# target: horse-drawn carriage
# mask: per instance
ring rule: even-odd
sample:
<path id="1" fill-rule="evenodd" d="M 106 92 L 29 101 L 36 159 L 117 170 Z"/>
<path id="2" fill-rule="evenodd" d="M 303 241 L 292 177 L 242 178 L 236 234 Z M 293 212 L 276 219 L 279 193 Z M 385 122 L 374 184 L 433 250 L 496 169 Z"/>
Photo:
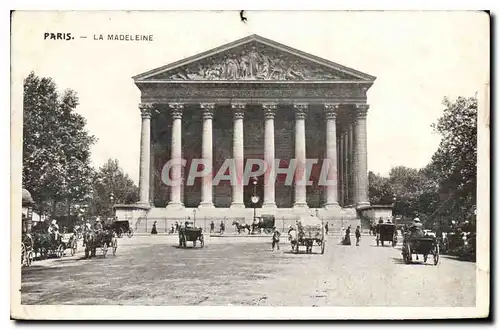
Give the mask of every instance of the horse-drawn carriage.
<path id="1" fill-rule="evenodd" d="M 118 244 L 116 234 L 114 231 L 109 228 L 107 228 L 99 232 L 94 231 L 90 230 L 84 234 L 85 254 L 85 258 L 89 259 L 96 256 L 97 249 L 101 249 L 103 257 L 106 257 L 107 252 L 109 247 L 112 249 L 113 257 L 116 253 L 117 247 Z"/>
<path id="2" fill-rule="evenodd" d="M 203 248 L 204 246 L 204 236 L 202 232 L 202 228 L 194 226 L 193 222 L 186 222 L 184 227 L 180 227 L 179 230 L 179 247 L 187 247 L 186 242 L 189 241 L 193 243 L 193 247 L 197 247 L 196 246 L 198 240 L 200 243 L 200 247 Z"/>
<path id="3" fill-rule="evenodd" d="M 64 243 L 62 241 L 62 236 L 59 234 L 50 234 L 46 232 L 40 231 L 36 231 L 32 233 L 33 241 L 33 250 L 35 254 L 39 254 L 41 259 L 44 259 L 50 256 L 54 256 L 60 258 L 64 255 L 65 247 Z"/>
<path id="4" fill-rule="evenodd" d="M 288 233 L 291 246 L 293 252 L 299 253 L 299 246 L 305 246 L 306 250 L 306 253 L 312 253 L 312 249 L 315 242 L 321 249 L 321 254 L 324 254 L 325 250 L 326 240 L 325 232 L 325 228 L 322 221 L 314 215 L 308 216 L 302 216 L 295 227 L 289 226 L 291 227 Z"/>
<path id="5" fill-rule="evenodd" d="M 402 254 L 404 261 L 408 264 L 412 262 L 412 257 L 415 253 L 417 261 L 419 254 L 423 255 L 423 259 L 424 263 L 427 262 L 428 256 L 431 255 L 433 256 L 433 261 L 434 265 L 437 265 L 439 261 L 439 246 L 438 241 L 436 237 L 428 236 L 412 236 L 409 234 L 405 234 L 403 242 Z"/>
<path id="6" fill-rule="evenodd" d="M 397 243 L 397 235 L 396 226 L 395 224 L 387 223 L 379 223 L 378 225 L 377 223 L 376 236 L 376 242 L 378 247 L 380 243 L 383 247 L 384 246 L 384 242 L 391 242 L 393 247 L 395 247 Z"/>
<path id="7" fill-rule="evenodd" d="M 64 249 L 63 254 L 66 249 L 70 249 L 71 256 L 75 256 L 74 255 L 77 251 L 77 234 L 75 233 L 64 233 L 66 234 L 62 234 L 61 242 L 62 242 Z"/>
<path id="8" fill-rule="evenodd" d="M 113 230 L 119 238 L 123 237 L 124 234 L 128 236 L 130 238 L 133 236 L 134 232 L 128 220 L 115 220 L 117 221 L 113 221 L 111 225 Z"/>

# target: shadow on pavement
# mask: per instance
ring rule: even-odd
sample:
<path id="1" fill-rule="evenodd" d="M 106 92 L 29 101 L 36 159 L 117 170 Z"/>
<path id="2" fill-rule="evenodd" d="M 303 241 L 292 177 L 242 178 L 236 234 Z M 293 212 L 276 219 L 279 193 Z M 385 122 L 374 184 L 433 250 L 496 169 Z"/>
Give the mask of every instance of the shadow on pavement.
<path id="1" fill-rule="evenodd" d="M 422 259 L 418 261 L 414 260 L 407 264 L 403 259 L 401 256 L 401 258 L 397 258 L 393 257 L 393 262 L 396 264 L 412 265 L 429 266 L 435 266 L 433 265 L 435 264 L 427 262 L 425 264 Z"/>

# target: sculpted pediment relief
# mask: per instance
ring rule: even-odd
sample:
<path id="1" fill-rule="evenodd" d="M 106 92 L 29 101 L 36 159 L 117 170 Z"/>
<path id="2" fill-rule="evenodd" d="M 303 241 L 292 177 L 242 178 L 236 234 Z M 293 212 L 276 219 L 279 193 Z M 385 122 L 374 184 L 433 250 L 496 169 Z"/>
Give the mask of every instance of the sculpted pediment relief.
<path id="1" fill-rule="evenodd" d="M 181 81 L 247 80 L 305 81 L 310 80 L 318 81 L 325 80 L 358 80 L 359 78 L 346 73 L 290 53 L 279 50 L 257 42 L 253 42 L 245 45 L 226 50 L 190 63 L 173 68 L 149 77 L 147 79 L 155 79 Z"/>

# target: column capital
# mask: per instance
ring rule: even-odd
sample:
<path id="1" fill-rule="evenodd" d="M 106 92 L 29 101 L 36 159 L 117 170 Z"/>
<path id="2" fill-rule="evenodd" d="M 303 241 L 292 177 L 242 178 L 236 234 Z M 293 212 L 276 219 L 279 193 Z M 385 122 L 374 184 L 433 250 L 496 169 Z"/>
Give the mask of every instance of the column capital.
<path id="1" fill-rule="evenodd" d="M 354 117 L 357 119 L 361 119 L 366 118 L 369 107 L 369 105 L 367 104 L 358 104 L 355 106 L 356 110 Z"/>
<path id="2" fill-rule="evenodd" d="M 139 108 L 141 112 L 141 116 L 143 119 L 147 119 L 151 118 L 151 114 L 153 109 L 154 109 L 153 105 L 150 103 L 140 103 L 139 106 Z"/>
<path id="3" fill-rule="evenodd" d="M 295 115 L 296 119 L 305 119 L 306 114 L 308 109 L 308 104 L 306 103 L 297 103 L 293 104 L 295 111 Z"/>
<path id="4" fill-rule="evenodd" d="M 265 112 L 265 118 L 268 119 L 274 119 L 275 115 L 275 111 L 277 107 L 277 104 L 275 103 L 263 103 L 262 106 Z"/>
<path id="5" fill-rule="evenodd" d="M 233 111 L 234 119 L 243 119 L 244 115 L 244 112 L 246 105 L 245 103 L 232 103 L 231 106 Z"/>
<path id="6" fill-rule="evenodd" d="M 173 119 L 182 119 L 182 115 L 184 107 L 184 104 L 182 103 L 169 103 L 168 105 L 170 108 Z"/>
<path id="7" fill-rule="evenodd" d="M 202 118 L 205 119 L 212 119 L 213 117 L 215 106 L 215 104 L 213 103 L 200 103 L 200 106 L 202 110 Z"/>
<path id="8" fill-rule="evenodd" d="M 336 119 L 336 118 L 340 105 L 335 103 L 327 103 L 324 105 L 325 109 L 326 118 L 329 119 Z"/>

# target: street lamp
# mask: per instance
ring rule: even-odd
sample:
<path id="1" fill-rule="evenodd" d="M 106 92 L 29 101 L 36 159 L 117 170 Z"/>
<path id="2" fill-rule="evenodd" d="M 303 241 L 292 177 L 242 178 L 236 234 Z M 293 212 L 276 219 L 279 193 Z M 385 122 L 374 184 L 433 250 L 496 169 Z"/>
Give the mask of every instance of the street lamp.
<path id="1" fill-rule="evenodd" d="M 112 191 L 110 194 L 109 200 L 110 198 L 110 211 L 111 211 L 110 213 L 112 217 L 113 214 L 113 209 L 114 195 Z"/>
<path id="2" fill-rule="evenodd" d="M 197 210 L 195 209 L 193 209 L 193 227 L 195 227 L 196 223 L 196 214 Z"/>
<path id="3" fill-rule="evenodd" d="M 258 195 L 257 196 L 256 188 L 258 181 L 259 180 L 255 177 L 252 177 L 253 193 L 253 194 L 251 197 L 251 201 L 253 205 L 254 211 L 253 218 L 254 222 L 256 218 L 256 206 L 260 199 Z"/>

